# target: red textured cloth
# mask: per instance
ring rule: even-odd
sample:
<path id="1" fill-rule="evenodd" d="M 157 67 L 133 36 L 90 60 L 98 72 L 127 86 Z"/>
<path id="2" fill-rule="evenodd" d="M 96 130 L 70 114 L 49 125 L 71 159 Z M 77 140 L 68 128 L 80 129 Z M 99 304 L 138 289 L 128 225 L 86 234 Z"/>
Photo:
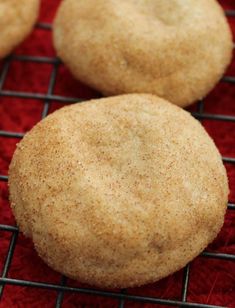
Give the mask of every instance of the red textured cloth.
<path id="1" fill-rule="evenodd" d="M 187 301 L 199 303 L 217 305 L 235 308 L 235 261 L 220 260 L 200 256 L 191 262 Z M 37 256 L 31 241 L 20 234 L 16 246 L 7 277 L 35 281 L 52 283 L 56 284 L 60 283 L 61 275 L 55 272 L 45 265 L 43 261 Z M 26 132 L 36 123 L 40 120 L 44 102 L 42 100 L 0 96 L 0 129 L 15 132 Z M 8 74 L 2 90 L 9 90 L 40 93 L 47 93 L 52 68 L 52 64 L 45 64 L 13 60 L 10 65 Z M 54 307 L 58 293 L 54 291 L 25 287 L 6 285 L 0 303 L 0 308 L 23 307 Z M 181 300 L 183 270 L 155 284 L 127 290 L 127 294 L 177 300 Z M 235 116 L 235 84 L 221 82 L 205 100 L 205 112 L 209 113 Z M 210 120 L 204 120 L 203 124 L 216 143 L 222 155 L 229 157 L 235 157 L 235 122 L 230 122 Z M 29 38 L 15 50 L 14 54 L 53 57 L 55 53 L 52 46 L 51 31 L 36 28 Z M 65 67 L 60 65 L 53 94 L 72 97 L 89 98 L 98 96 L 99 94 L 78 82 L 74 80 Z M 206 251 L 221 252 L 235 255 L 235 210 L 228 210 L 224 226 L 214 243 L 208 247 Z M 116 299 L 65 292 L 62 307 L 118 307 L 120 301 Z M 8 166 L 16 145 L 19 139 L 0 136 L 0 175 L 7 175 Z M 7 183 L 0 180 L 0 224 L 14 225 L 15 222 L 9 207 Z M 40 22 L 51 22 L 60 0 L 43 0 L 40 18 Z M 12 233 L 0 231 L 0 275 L 3 268 Z M 230 202 L 235 202 L 235 164 L 226 164 L 230 183 Z M 163 307 L 160 305 L 149 304 L 126 301 L 124 307 Z M 227 9 L 235 9 L 234 0 L 219 1 Z M 65 105 L 53 100 L 50 105 L 49 113 Z M 235 76 L 235 58 L 226 75 Z M 229 22 L 235 35 L 235 17 L 229 17 Z M 84 287 L 77 282 L 68 279 L 67 285 Z M 4 62 L 0 62 L 0 70 L 1 68 Z M 196 105 L 190 109 L 195 110 Z"/>

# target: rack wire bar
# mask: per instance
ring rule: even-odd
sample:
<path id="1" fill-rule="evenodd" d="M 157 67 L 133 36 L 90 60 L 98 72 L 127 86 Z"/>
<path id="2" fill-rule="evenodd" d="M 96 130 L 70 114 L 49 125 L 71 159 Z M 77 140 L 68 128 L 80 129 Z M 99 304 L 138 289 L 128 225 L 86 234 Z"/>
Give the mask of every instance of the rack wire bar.
<path id="1" fill-rule="evenodd" d="M 55 62 L 53 67 L 49 83 L 48 90 L 47 94 L 49 95 L 53 95 L 53 92 L 55 84 L 58 68 L 59 63 L 57 62 Z M 44 105 L 41 118 L 43 119 L 44 118 L 48 115 L 50 103 L 47 99 L 44 103 Z"/>
<path id="2" fill-rule="evenodd" d="M 0 130 L 0 136 L 4 137 L 19 138 L 23 138 L 24 134 L 25 133 L 20 133 L 8 131 Z"/>
<path id="3" fill-rule="evenodd" d="M 7 182 L 8 180 L 8 176 L 2 175 L 0 175 L 0 181 L 4 181 Z"/>
<path id="4" fill-rule="evenodd" d="M 225 10 L 225 14 L 229 17 L 235 17 L 235 10 Z"/>
<path id="5" fill-rule="evenodd" d="M 233 203 L 228 203 L 228 209 L 233 210 L 235 210 L 235 204 Z"/>
<path id="6" fill-rule="evenodd" d="M 1 72 L 0 79 L 0 91 L 2 92 L 3 85 L 5 81 L 7 74 L 9 70 L 10 61 L 9 58 L 7 58 L 4 63 L 3 68 Z"/>
<path id="7" fill-rule="evenodd" d="M 223 83 L 224 82 L 235 83 L 235 77 L 231 76 L 226 76 L 222 78 Z"/>
<path id="8" fill-rule="evenodd" d="M 203 120 L 201 119 L 217 120 L 217 121 L 219 120 L 224 121 L 235 122 L 235 116 L 226 115 L 216 114 L 205 113 L 201 114 L 197 112 L 193 112 L 191 113 L 195 118 L 199 119 Z"/>
<path id="9" fill-rule="evenodd" d="M 124 299 L 120 299 L 119 302 L 119 306 L 117 307 L 121 308 L 124 308 L 125 304 L 125 300 Z M 126 289 L 122 289 L 120 293 L 123 294 L 127 294 L 127 290 Z"/>
<path id="10" fill-rule="evenodd" d="M 187 294 L 188 290 L 189 278 L 190 268 L 190 264 L 189 264 L 184 268 L 183 275 L 183 280 L 182 295 L 182 300 L 183 302 L 187 302 Z"/>
<path id="11" fill-rule="evenodd" d="M 45 30 L 52 30 L 52 25 L 50 23 L 46 23 L 40 22 L 36 24 L 36 28 L 39 28 Z"/>
<path id="12" fill-rule="evenodd" d="M 85 101 L 82 99 L 70 97 L 66 97 L 58 95 L 45 94 L 41 93 L 36 93 L 19 91 L 3 90 L 0 92 L 0 96 L 12 97 L 30 99 L 45 100 L 56 101 L 66 103 L 73 103 Z"/>
<path id="13" fill-rule="evenodd" d="M 60 308 L 62 305 L 63 300 L 64 292 L 65 291 L 61 290 L 59 292 L 58 290 L 58 295 L 56 301 L 55 307 L 58 308 Z M 66 286 L 67 280 L 67 278 L 63 275 L 62 274 L 60 285 L 62 286 Z"/>
<path id="14" fill-rule="evenodd" d="M 79 288 L 67 286 L 63 286 L 54 284 L 38 282 L 23 280 L 19 279 L 5 278 L 0 278 L 0 284 L 7 284 L 11 285 L 28 287 L 37 288 L 48 289 L 56 291 L 73 292 L 79 292 L 79 293 L 92 295 L 105 297 L 109 297 L 118 299 L 122 299 L 130 301 L 134 301 L 148 303 L 159 304 L 171 306 L 193 307 L 204 308 L 227 308 L 224 306 L 219 306 L 203 304 L 197 303 L 185 302 L 177 300 L 173 300 L 165 299 L 150 297 L 141 296 L 126 294 L 93 289 L 83 288 Z"/>
<path id="15" fill-rule="evenodd" d="M 18 230 L 16 231 L 14 231 L 12 235 L 8 251 L 5 262 L 3 270 L 1 276 L 1 278 L 5 278 L 7 276 L 10 266 L 16 244 L 17 239 L 18 235 Z M 4 285 L 5 284 L 1 284 L 0 282 L 0 301 L 3 293 Z"/>
<path id="16" fill-rule="evenodd" d="M 229 157 L 222 157 L 223 162 L 226 163 L 234 164 L 235 162 L 235 158 Z"/>
<path id="17" fill-rule="evenodd" d="M 17 232 L 18 232 L 18 227 L 9 225 L 0 224 L 0 230 L 2 231 Z"/>
<path id="18" fill-rule="evenodd" d="M 55 57 L 39 56 L 20 54 L 22 55 L 15 55 L 13 54 L 5 59 L 0 74 L 0 97 L 24 98 L 26 104 L 30 101 L 26 99 L 33 99 L 37 101 L 43 102 L 43 110 L 41 116 L 42 119 L 48 115 L 51 102 L 66 103 L 70 104 L 83 102 L 84 99 L 77 97 L 70 97 L 54 94 L 54 89 L 59 66 L 61 65 L 61 61 Z M 179 307 L 217 308 L 223 308 L 223 306 L 210 305 L 188 301 L 188 289 L 190 278 L 190 263 L 185 267 L 183 272 L 182 287 L 180 300 L 158 298 L 158 297 L 141 296 L 129 294 L 127 290 L 122 290 L 116 293 L 105 290 L 98 290 L 90 288 L 83 288 L 71 287 L 67 285 L 67 278 L 61 275 L 61 280 L 59 284 L 55 284 L 43 282 L 31 281 L 20 279 L 16 279 L 7 277 L 11 264 L 12 257 L 14 256 L 14 251 L 17 241 L 19 231 L 17 226 L 13 226 L 6 224 L 0 224 L 0 232 L 9 232 L 11 236 L 7 253 L 6 254 L 2 272 L 0 276 L 0 302 L 4 292 L 4 285 L 12 285 L 20 287 L 24 287 L 46 289 L 56 292 L 55 303 L 56 308 L 63 307 L 63 302 L 64 292 L 72 292 L 103 297 L 108 297 L 118 300 L 119 308 L 124 308 L 127 301 L 143 303 L 153 303 L 151 304 Z M 10 68 L 10 64 L 15 61 L 37 63 L 46 63 L 52 66 L 52 69 L 48 86 L 46 93 L 37 93 L 4 89 L 4 84 Z M 200 121 L 207 120 L 231 122 L 235 122 L 235 115 L 218 114 L 208 113 L 204 112 L 204 102 L 200 101 L 197 106 L 197 111 L 190 113 Z M 235 261 L 235 254 L 204 251 L 200 256 L 202 257 L 223 260 L 224 262 L 229 261 Z M 20 139 L 24 136 L 25 132 L 17 132 L 4 130 L 0 130 L 0 136 L 6 138 L 16 138 Z M 36 28 L 46 31 L 51 31 L 52 27 L 50 23 L 37 23 Z M 225 82 L 235 87 L 235 76 L 226 76 L 221 79 L 221 82 Z M 226 157 L 222 157 L 224 163 L 234 165 L 235 161 L 235 157 Z M 235 17 L 235 10 L 226 10 L 226 15 L 230 17 Z M 232 202 L 228 202 L 228 210 L 235 210 L 235 204 Z M 8 181 L 8 175 L 0 175 L 0 181 L 4 182 Z"/>
<path id="19" fill-rule="evenodd" d="M 206 257 L 218 259 L 228 260 L 235 261 L 235 255 L 231 254 L 224 253 L 212 252 L 208 252 L 204 251 L 201 255 L 201 256 Z"/>
<path id="20" fill-rule="evenodd" d="M 60 63 L 62 62 L 57 58 L 51 57 L 36 56 L 24 55 L 12 55 L 11 58 L 11 60 L 17 61 L 28 62 L 45 63 L 53 64 Z"/>

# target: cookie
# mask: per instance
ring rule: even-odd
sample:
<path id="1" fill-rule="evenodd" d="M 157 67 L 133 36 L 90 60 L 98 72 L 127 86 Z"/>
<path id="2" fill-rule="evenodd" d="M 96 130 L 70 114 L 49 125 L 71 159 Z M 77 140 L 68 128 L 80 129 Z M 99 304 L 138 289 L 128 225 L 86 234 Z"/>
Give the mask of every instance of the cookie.
<path id="1" fill-rule="evenodd" d="M 174 0 L 170 1 L 162 0 L 114 0 L 110 1 L 102 0 L 88 0 L 84 1 L 70 0 L 64 0 L 59 9 L 54 22 L 54 44 L 58 55 L 64 62 L 76 78 L 107 95 L 130 93 L 152 93 L 164 98 L 177 105 L 184 107 L 202 98 L 212 89 L 222 76 L 231 59 L 232 49 L 232 36 L 223 12 L 216 0 Z"/>
<path id="2" fill-rule="evenodd" d="M 63 108 L 50 115 L 31 130 L 18 145 L 10 165 L 9 178 L 11 205 L 20 229 L 27 236 L 31 237 L 38 253 L 47 264 L 57 271 L 82 282 L 101 287 L 125 287 L 136 286 L 156 281 L 180 269 L 201 252 L 216 236 L 222 226 L 228 197 L 228 186 L 226 173 L 219 154 L 213 142 L 199 122 L 184 110 L 152 95 L 133 94 L 95 100 Z"/>
<path id="3" fill-rule="evenodd" d="M 0 36 L 0 58 L 2 58 L 9 54 L 9 53 L 29 35 L 38 16 L 39 6 L 40 3 L 39 0 L 0 0 L 0 23 L 1 27 Z"/>

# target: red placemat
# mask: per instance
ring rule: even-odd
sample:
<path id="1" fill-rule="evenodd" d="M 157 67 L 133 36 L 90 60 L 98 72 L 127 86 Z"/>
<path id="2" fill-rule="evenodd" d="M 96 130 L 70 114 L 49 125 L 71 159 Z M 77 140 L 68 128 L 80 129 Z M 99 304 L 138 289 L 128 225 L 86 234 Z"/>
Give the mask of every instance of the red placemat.
<path id="1" fill-rule="evenodd" d="M 179 307 L 181 301 L 188 303 L 197 303 L 203 305 L 215 305 L 235 308 L 235 212 L 234 208 L 235 198 L 235 57 L 226 75 L 232 77 L 220 83 L 205 99 L 203 104 L 196 104 L 190 108 L 202 121 L 208 132 L 215 141 L 221 153 L 225 158 L 230 184 L 230 203 L 224 226 L 217 238 L 206 250 L 205 254 L 197 258 L 186 268 L 156 283 L 139 288 L 124 290 L 98 290 L 94 293 L 89 287 L 69 279 L 65 282 L 62 278 L 62 284 L 76 289 L 67 289 L 61 293 L 56 286 L 61 285 L 61 275 L 48 268 L 37 255 L 30 240 L 17 233 L 14 227 L 15 222 L 9 207 L 6 176 L 10 160 L 21 135 L 30 129 L 48 112 L 49 113 L 78 98 L 85 99 L 101 96 L 97 92 L 74 80 L 66 68 L 55 60 L 55 53 L 52 45 L 51 31 L 46 24 L 36 26 L 29 38 L 14 51 L 14 55 L 4 61 L 0 61 L 0 85 L 5 71 L 6 75 L 0 94 L 0 219 L 0 307 L 67 307 L 166 307 L 167 303 Z M 60 0 L 43 0 L 41 10 L 40 23 L 47 23 L 51 23 Z M 234 0 L 219 1 L 228 10 L 235 10 Z M 235 14 L 227 18 L 235 35 Z M 124 300 L 120 297 L 119 293 L 124 294 Z"/>

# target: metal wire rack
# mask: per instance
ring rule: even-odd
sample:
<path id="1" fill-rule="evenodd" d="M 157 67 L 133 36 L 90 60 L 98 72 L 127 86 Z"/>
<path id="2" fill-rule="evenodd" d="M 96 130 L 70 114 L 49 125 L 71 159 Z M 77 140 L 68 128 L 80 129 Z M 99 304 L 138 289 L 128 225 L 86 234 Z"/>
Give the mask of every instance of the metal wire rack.
<path id="1" fill-rule="evenodd" d="M 10 97 L 41 100 L 43 103 L 43 110 L 41 116 L 42 119 L 47 116 L 51 102 L 54 101 L 64 103 L 75 103 L 83 100 L 76 97 L 67 97 L 53 94 L 57 74 L 60 63 L 59 59 L 52 57 L 44 57 L 24 55 L 12 55 L 6 59 L 0 72 L 0 97 Z M 22 286 L 32 288 L 38 288 L 52 290 L 57 292 L 57 296 L 55 302 L 55 307 L 59 308 L 63 306 L 63 296 L 65 292 L 76 292 L 89 295 L 94 295 L 102 297 L 110 297 L 118 300 L 120 308 L 125 307 L 126 301 L 130 301 L 144 303 L 150 303 L 160 305 L 182 307 L 204 307 L 202 308 L 223 307 L 219 306 L 188 302 L 187 299 L 188 286 L 190 277 L 190 264 L 185 267 L 183 276 L 181 300 L 166 299 L 154 297 L 134 295 L 128 294 L 128 290 L 123 290 L 119 293 L 88 288 L 72 287 L 66 285 L 66 277 L 62 276 L 60 284 L 54 284 L 43 282 L 31 281 L 9 278 L 8 274 L 16 245 L 18 234 L 18 230 L 17 226 L 8 225 L 4 224 L 0 224 L 0 232 L 4 231 L 10 233 L 11 237 L 8 250 L 5 257 L 5 261 L 2 272 L 0 274 L 0 305 L 1 303 L 1 298 L 3 294 L 5 285 Z M 48 86 L 47 93 L 38 93 L 22 92 L 11 90 L 4 90 L 3 88 L 8 72 L 10 63 L 14 60 L 28 62 L 47 63 L 52 65 L 52 69 Z M 204 102 L 200 101 L 197 105 L 197 110 L 191 114 L 200 120 L 213 120 L 231 122 L 235 122 L 235 116 L 208 113 L 204 112 Z M 227 261 L 225 260 L 235 261 L 235 254 L 209 252 L 204 251 L 201 256 L 208 258 L 214 258 Z M 24 134 L 16 132 L 1 130 L 0 136 L 6 138 L 6 143 L 9 138 L 22 138 Z M 228 83 L 235 88 L 235 77 L 230 76 L 226 76 L 220 81 Z M 35 26 L 44 31 L 51 31 L 51 24 L 39 23 Z M 235 164 L 235 157 L 223 157 L 224 162 L 230 164 Z M 235 211 L 235 204 L 229 201 L 228 206 L 228 211 Z M 235 18 L 235 10 L 226 11 L 227 16 Z M 8 181 L 7 175 L 2 174 L 0 169 L 0 181 Z"/>

